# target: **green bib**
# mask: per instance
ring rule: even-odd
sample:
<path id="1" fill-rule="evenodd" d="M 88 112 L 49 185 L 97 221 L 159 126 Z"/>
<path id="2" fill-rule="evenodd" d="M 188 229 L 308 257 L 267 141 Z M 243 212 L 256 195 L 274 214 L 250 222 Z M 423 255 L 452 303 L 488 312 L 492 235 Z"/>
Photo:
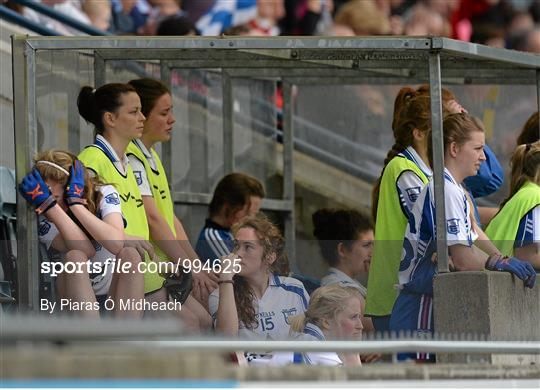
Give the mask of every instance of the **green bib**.
<path id="1" fill-rule="evenodd" d="M 134 175 L 131 166 L 128 165 L 127 172 L 125 176 L 117 170 L 113 163 L 101 148 L 94 145 L 90 145 L 81 152 L 78 157 L 86 167 L 97 173 L 103 182 L 114 185 L 120 196 L 122 213 L 126 222 L 125 231 L 126 234 L 140 237 L 147 240 L 149 239 L 149 230 L 147 220 L 138 186 Z M 157 290 L 162 287 L 164 279 L 160 277 L 158 273 L 151 273 L 147 271 L 144 276 L 145 289 L 145 293 Z M 145 259 L 147 263 L 152 261 L 147 255 Z"/>
<path id="2" fill-rule="evenodd" d="M 486 234 L 503 255 L 510 256 L 514 256 L 514 246 L 521 219 L 530 211 L 540 204 L 540 186 L 531 182 L 527 182 L 511 198 L 491 221 L 485 231 Z"/>
<path id="3" fill-rule="evenodd" d="M 145 170 L 151 189 L 154 201 L 159 212 L 165 219 L 172 232 L 176 236 L 176 232 L 174 224 L 174 206 L 171 197 L 168 181 L 163 167 L 159 157 L 155 150 L 151 148 L 151 152 L 155 161 L 157 170 L 153 170 L 149 162 L 143 152 L 133 141 L 128 146 L 126 153 L 128 155 L 133 155 L 143 163 Z M 154 247 L 160 259 L 165 261 L 169 261 L 169 259 L 165 253 L 154 243 Z M 155 237 L 150 237 L 151 241 L 155 241 Z"/>
<path id="4" fill-rule="evenodd" d="M 402 173 L 406 171 L 412 171 L 421 179 L 425 186 L 428 182 L 428 178 L 415 163 L 402 156 L 396 156 L 386 165 L 381 181 L 376 223 L 374 248 L 369 273 L 365 312 L 369 315 L 378 316 L 385 316 L 390 315 L 397 296 L 397 291 L 394 286 L 398 284 L 398 272 L 402 253 L 403 241 L 408 220 L 402 209 L 397 186 L 397 182 Z"/>

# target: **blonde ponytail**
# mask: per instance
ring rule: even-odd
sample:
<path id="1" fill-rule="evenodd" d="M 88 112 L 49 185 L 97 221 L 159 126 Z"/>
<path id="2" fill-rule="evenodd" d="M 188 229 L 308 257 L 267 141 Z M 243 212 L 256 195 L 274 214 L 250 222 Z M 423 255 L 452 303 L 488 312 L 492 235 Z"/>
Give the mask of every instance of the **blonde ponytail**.
<path id="1" fill-rule="evenodd" d="M 298 315 L 292 316 L 289 318 L 290 328 L 290 335 L 294 332 L 299 333 L 303 332 L 307 322 L 306 321 L 306 315 L 303 313 Z"/>

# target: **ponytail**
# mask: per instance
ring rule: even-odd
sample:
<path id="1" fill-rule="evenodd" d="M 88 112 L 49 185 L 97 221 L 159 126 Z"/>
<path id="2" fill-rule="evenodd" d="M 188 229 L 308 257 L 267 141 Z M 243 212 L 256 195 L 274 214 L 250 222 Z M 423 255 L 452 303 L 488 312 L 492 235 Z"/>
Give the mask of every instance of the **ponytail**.
<path id="1" fill-rule="evenodd" d="M 532 143 L 539 140 L 539 115 L 538 110 L 532 114 L 524 125 L 516 141 L 517 145 Z"/>
<path id="2" fill-rule="evenodd" d="M 97 116 L 97 111 L 95 99 L 94 89 L 89 86 L 83 86 L 80 91 L 77 100 L 77 104 L 80 115 L 84 118 L 86 122 L 94 124 L 97 127 L 100 122 Z"/>
<path id="3" fill-rule="evenodd" d="M 401 88 L 396 97 L 394 103 L 394 110 L 393 115 L 392 128 L 394 132 L 397 126 L 399 116 L 406 102 L 416 95 L 416 91 L 408 86 Z"/>
<path id="4" fill-rule="evenodd" d="M 519 145 L 514 152 L 511 159 L 511 179 L 509 196 L 500 204 L 500 209 L 518 192 L 523 185 L 529 181 L 540 185 L 540 141 L 535 141 L 537 142 L 527 144 Z"/>
<path id="5" fill-rule="evenodd" d="M 289 334 L 293 334 L 293 332 L 300 333 L 302 333 L 307 323 L 306 319 L 306 315 L 303 313 L 301 314 L 289 317 L 290 329 Z"/>
<path id="6" fill-rule="evenodd" d="M 396 156 L 403 151 L 409 146 L 413 145 L 414 138 L 412 133 L 415 128 L 424 132 L 429 136 L 431 132 L 431 120 L 430 89 L 429 85 L 425 84 L 415 90 L 409 87 L 402 87 L 398 93 L 394 102 L 394 110 L 392 124 L 392 128 L 394 135 L 395 143 L 387 154 L 381 174 L 372 191 L 372 215 L 373 223 L 376 224 L 378 201 L 381 181 L 386 165 Z M 448 109 L 450 101 L 456 101 L 455 95 L 449 90 L 442 88 L 441 93 L 443 114 L 443 118 L 452 113 Z"/>
<path id="7" fill-rule="evenodd" d="M 131 85 L 118 83 L 112 83 L 104 85 L 97 89 L 87 86 L 82 87 L 77 98 L 77 104 L 80 115 L 85 119 L 87 123 L 92 123 L 95 127 L 95 134 L 103 134 L 104 130 L 103 115 L 107 112 L 115 113 L 122 104 L 121 96 L 130 92 L 136 93 L 135 89 Z"/>
<path id="8" fill-rule="evenodd" d="M 394 114 L 392 126 L 395 142 L 385 158 L 383 168 L 379 177 L 372 191 L 372 219 L 374 224 L 376 224 L 378 203 L 381 181 L 386 167 L 389 162 L 400 153 L 413 144 L 414 140 L 413 130 L 417 129 L 424 132 L 430 132 L 431 127 L 430 106 L 430 100 L 429 95 L 422 94 L 408 87 L 404 87 L 399 91 L 394 104 Z"/>

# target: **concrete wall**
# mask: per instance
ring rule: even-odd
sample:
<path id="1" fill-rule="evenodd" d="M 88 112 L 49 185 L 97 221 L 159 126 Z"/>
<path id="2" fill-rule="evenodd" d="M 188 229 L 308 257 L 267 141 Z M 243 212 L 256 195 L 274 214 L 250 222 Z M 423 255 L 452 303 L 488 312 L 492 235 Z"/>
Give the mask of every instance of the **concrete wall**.
<path id="1" fill-rule="evenodd" d="M 484 271 L 486 272 L 456 272 L 439 275 L 435 278 L 434 291 L 434 310 L 435 330 L 440 333 L 468 333 L 485 334 L 490 340 L 513 341 L 523 341 L 540 340 L 540 287 L 538 283 L 533 290 L 524 287 L 523 282 L 508 273 Z M 476 355 L 456 354 L 452 355 L 438 354 L 438 362 L 466 363 L 476 361 L 483 361 L 491 363 L 512 364 L 521 364 L 540 363 L 540 355 L 527 356 L 507 355 Z"/>

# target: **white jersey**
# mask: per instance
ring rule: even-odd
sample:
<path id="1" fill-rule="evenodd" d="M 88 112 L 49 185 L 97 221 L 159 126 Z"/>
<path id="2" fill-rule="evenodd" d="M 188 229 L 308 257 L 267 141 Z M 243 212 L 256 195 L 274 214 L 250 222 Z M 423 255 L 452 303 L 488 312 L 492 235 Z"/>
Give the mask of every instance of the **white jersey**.
<path id="1" fill-rule="evenodd" d="M 141 193 L 141 196 L 153 196 L 149 181 L 147 177 L 146 171 L 143 162 L 138 159 L 135 155 L 131 154 L 128 157 L 131 166 Z M 155 163 L 153 155 L 148 150 L 144 144 L 138 139 L 134 140 L 134 141 L 140 149 L 146 158 L 151 168 L 155 171 L 157 171 L 156 163 Z"/>
<path id="2" fill-rule="evenodd" d="M 517 247 L 521 247 L 535 243 L 540 243 L 540 205 L 530 210 L 526 215 L 522 217 L 519 224 L 514 246 Z"/>
<path id="3" fill-rule="evenodd" d="M 115 256 L 101 245 L 93 240 L 94 247 L 96 251 L 95 255 L 90 260 L 93 262 L 100 262 L 106 264 L 107 260 L 110 265 L 102 267 L 103 272 L 99 274 L 90 274 L 91 282 L 95 295 L 103 295 L 107 294 L 112 280 L 112 272 Z M 121 213 L 121 208 L 119 195 L 116 189 L 111 185 L 106 185 L 99 188 L 99 190 L 103 195 L 97 210 L 97 217 L 101 219 L 112 213 Z M 44 217 L 40 215 L 38 233 L 40 242 L 44 244 L 48 251 L 52 243 L 59 233 L 59 231 L 53 223 Z"/>
<path id="4" fill-rule="evenodd" d="M 418 197 L 425 185 L 421 178 L 417 174 L 410 170 L 406 170 L 401 173 L 396 182 L 397 190 L 399 195 L 400 203 L 404 212 L 404 215 L 408 216 L 412 211 L 412 209 Z M 423 172 L 426 178 L 430 179 L 432 175 L 432 171 L 430 167 L 425 164 L 425 163 L 412 146 L 408 146 L 400 155 L 415 163 L 418 168 Z"/>
<path id="5" fill-rule="evenodd" d="M 343 272 L 336 268 L 330 267 L 327 273 L 321 280 L 321 285 L 323 286 L 331 284 L 338 284 L 343 287 L 352 287 L 358 290 L 364 299 L 365 299 L 367 293 L 367 289 L 357 280 L 353 279 Z"/>
<path id="6" fill-rule="evenodd" d="M 248 329 L 240 322 L 238 336 L 245 339 L 274 340 L 287 340 L 290 328 L 289 317 L 304 313 L 308 306 L 309 300 L 309 296 L 301 282 L 293 278 L 275 275 L 270 275 L 269 280 L 269 284 L 262 298 L 253 303 L 255 308 L 256 318 L 258 322 L 254 329 Z M 217 313 L 219 301 L 219 291 L 217 288 L 209 297 L 209 310 L 215 321 Z M 252 363 L 268 363 L 272 357 L 272 353 L 262 354 L 256 354 L 246 353 L 247 360 Z"/>
<path id="7" fill-rule="evenodd" d="M 295 353 L 294 361 L 297 363 L 302 363 L 310 365 L 338 366 L 343 364 L 341 360 L 336 352 L 306 352 L 301 354 Z M 325 341 L 324 335 L 321 329 L 314 324 L 308 323 L 305 327 L 303 333 L 296 339 L 304 341 Z M 299 355 L 302 358 L 300 362 Z"/>
<path id="8" fill-rule="evenodd" d="M 274 354 L 271 360 L 268 364 L 274 366 L 282 366 L 292 364 L 320 365 L 331 366 L 338 366 L 344 364 L 336 352 L 306 352 L 302 353 L 298 352 L 280 352 Z M 302 333 L 292 336 L 291 348 L 294 348 L 294 341 L 325 341 L 325 337 L 321 329 L 317 326 L 311 323 L 307 323 Z"/>
<path id="9" fill-rule="evenodd" d="M 402 257 L 399 272 L 399 283 L 401 287 L 417 293 L 426 294 L 432 294 L 432 279 L 437 270 L 434 255 L 436 254 L 434 184 L 432 180 L 420 194 L 411 213 L 405 235 Z M 460 245 L 471 246 L 478 236 L 472 227 L 471 212 L 471 207 L 464 190 L 461 186 L 445 167 L 444 181 L 447 246 Z"/>

